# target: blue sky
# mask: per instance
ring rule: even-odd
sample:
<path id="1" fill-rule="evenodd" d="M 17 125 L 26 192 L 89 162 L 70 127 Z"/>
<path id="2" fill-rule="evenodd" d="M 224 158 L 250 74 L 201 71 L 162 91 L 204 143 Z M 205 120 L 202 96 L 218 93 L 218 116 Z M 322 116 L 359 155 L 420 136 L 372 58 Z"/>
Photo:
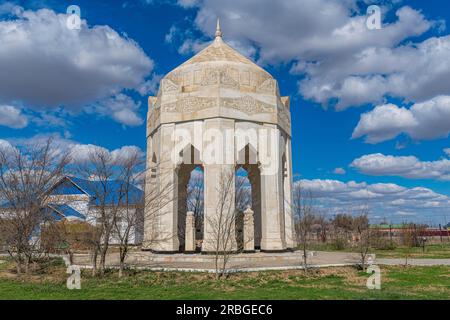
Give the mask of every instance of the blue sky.
<path id="1" fill-rule="evenodd" d="M 193 55 L 212 38 L 216 16 L 220 16 L 225 40 L 268 70 L 279 82 L 281 94 L 291 96 L 293 158 L 295 178 L 309 187 L 336 212 L 362 203 L 359 192 L 373 195 L 372 218 L 376 221 L 386 218 L 395 222 L 410 220 L 438 223 L 450 222 L 450 149 L 450 139 L 450 40 L 447 25 L 450 21 L 450 3 L 436 0 L 424 1 L 244 0 L 196 0 L 86 1 L 37 0 L 0 2 L 0 140 L 14 145 L 53 134 L 66 144 L 86 150 L 92 145 L 126 152 L 125 146 L 135 146 L 145 151 L 145 122 L 147 97 L 155 93 L 160 78 Z M 71 3 L 80 6 L 83 23 L 80 35 L 76 37 L 62 26 L 67 8 Z M 378 4 L 382 9 L 382 30 L 369 30 L 364 26 L 368 4 Z"/>

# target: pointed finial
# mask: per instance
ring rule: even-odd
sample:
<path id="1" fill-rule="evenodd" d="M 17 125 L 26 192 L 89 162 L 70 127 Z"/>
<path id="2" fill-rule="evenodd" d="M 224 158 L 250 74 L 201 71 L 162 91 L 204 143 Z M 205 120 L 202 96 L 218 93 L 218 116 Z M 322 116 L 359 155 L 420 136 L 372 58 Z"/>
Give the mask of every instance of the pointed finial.
<path id="1" fill-rule="evenodd" d="M 216 32 L 215 34 L 216 38 L 220 37 L 220 38 L 222 37 L 222 33 L 220 23 L 220 18 L 217 18 L 217 23 Z"/>

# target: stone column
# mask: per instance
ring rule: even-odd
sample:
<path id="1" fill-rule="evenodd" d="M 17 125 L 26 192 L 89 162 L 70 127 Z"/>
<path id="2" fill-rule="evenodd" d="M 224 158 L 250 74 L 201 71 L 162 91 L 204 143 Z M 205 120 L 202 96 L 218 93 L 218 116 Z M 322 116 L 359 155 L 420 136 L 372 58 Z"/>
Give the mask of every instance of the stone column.
<path id="1" fill-rule="evenodd" d="M 286 139 L 286 164 L 284 182 L 284 199 L 285 221 L 285 229 L 286 245 L 288 249 L 294 249 L 297 245 L 293 215 L 292 206 L 292 188 L 293 184 L 292 171 L 292 157 L 291 140 L 288 136 Z"/>
<path id="2" fill-rule="evenodd" d="M 261 172 L 261 196 L 262 228 L 261 250 L 270 252 L 273 251 L 282 251 L 286 249 L 284 239 L 281 232 L 284 218 L 284 213 L 282 209 L 283 194 L 282 185 L 282 170 L 280 167 L 281 161 L 279 151 L 279 139 L 280 135 L 279 130 L 275 125 L 268 125 L 264 124 L 264 129 L 269 131 L 267 138 L 268 141 L 260 141 L 260 162 L 261 160 L 261 154 L 268 152 L 271 159 L 268 164 L 262 164 L 260 168 Z M 261 144 L 269 144 L 267 147 L 268 150 L 261 149 Z"/>
<path id="3" fill-rule="evenodd" d="M 151 250 L 157 252 L 179 252 L 178 227 L 178 197 L 177 193 L 178 179 L 176 171 L 176 164 L 173 163 L 172 154 L 174 147 L 174 142 L 172 136 L 175 128 L 175 124 L 166 124 L 161 126 L 159 136 L 158 147 L 161 158 L 159 164 L 157 180 L 159 190 L 162 196 L 167 197 L 169 201 L 163 201 L 164 203 L 154 215 L 156 215 L 157 224 L 154 227 L 154 239 L 152 239 Z M 150 205 L 146 202 L 146 206 Z"/>
<path id="4" fill-rule="evenodd" d="M 187 188 L 192 170 L 194 167 L 190 165 L 181 164 L 178 168 L 177 172 L 178 176 L 178 194 L 177 192 L 178 198 L 178 216 L 177 214 L 178 222 L 178 238 L 181 251 L 185 247 L 186 229 L 186 222 L 187 200 Z"/>
<path id="5" fill-rule="evenodd" d="M 217 248 L 221 251 L 226 249 L 226 251 L 234 251 L 237 249 L 235 229 L 235 191 L 234 166 L 216 165 L 206 165 L 204 173 L 204 197 L 205 201 L 204 208 L 204 236 L 202 248 L 202 252 L 215 252 Z M 223 190 L 226 185 L 227 190 Z"/>
<path id="6" fill-rule="evenodd" d="M 195 233 L 196 235 L 195 222 L 195 217 L 193 212 L 189 211 L 186 215 L 185 239 L 185 253 L 194 253 L 196 250 L 196 240 Z"/>
<path id="7" fill-rule="evenodd" d="M 256 251 L 255 250 L 255 241 L 254 220 L 254 213 L 250 208 L 246 208 L 248 209 L 244 211 L 244 243 L 243 248 L 244 246 L 244 252 L 248 253 Z"/>
<path id="8" fill-rule="evenodd" d="M 157 175 L 157 160 L 153 159 L 156 152 L 153 147 L 153 141 L 152 136 L 149 135 L 147 138 L 147 159 L 146 163 L 147 167 L 145 182 L 146 182 L 145 189 L 145 199 L 151 198 L 152 192 L 149 190 L 157 190 L 158 186 Z M 160 210 L 157 208 L 152 208 L 148 206 L 150 205 L 145 205 L 144 210 L 144 228 L 143 241 L 142 246 L 143 250 L 152 250 L 152 241 L 155 237 L 156 229 L 159 224 L 159 220 L 153 212 Z"/>
<path id="9" fill-rule="evenodd" d="M 204 164 L 204 236 L 202 248 L 202 252 L 215 252 L 217 248 L 220 251 L 234 251 L 237 249 L 234 218 L 235 214 L 235 175 L 234 152 L 234 121 L 223 119 L 209 119 L 205 121 L 205 136 L 202 159 Z M 224 232 L 229 233 L 226 238 Z"/>

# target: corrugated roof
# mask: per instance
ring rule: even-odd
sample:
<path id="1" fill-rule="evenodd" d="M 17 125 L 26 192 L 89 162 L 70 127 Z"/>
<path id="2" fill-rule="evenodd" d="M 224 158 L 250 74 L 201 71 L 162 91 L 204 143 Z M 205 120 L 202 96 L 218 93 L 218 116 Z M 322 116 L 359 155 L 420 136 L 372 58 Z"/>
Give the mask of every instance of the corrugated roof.
<path id="1" fill-rule="evenodd" d="M 129 188 L 127 197 L 121 189 L 123 185 L 122 181 L 114 180 L 110 180 L 105 183 L 104 181 L 88 180 L 83 179 L 74 177 L 70 177 L 69 179 L 88 194 L 92 197 L 93 204 L 98 205 L 102 204 L 103 202 L 108 205 L 118 204 L 120 200 L 120 202 L 125 203 L 126 199 L 124 198 L 128 197 L 128 204 L 132 205 L 140 203 L 144 196 L 144 192 L 140 189 L 132 185 Z"/>
<path id="2" fill-rule="evenodd" d="M 65 204 L 49 204 L 49 206 L 50 208 L 55 210 L 62 215 L 67 218 L 72 217 L 74 217 L 82 220 L 86 220 L 86 216 L 79 212 L 73 208 Z"/>

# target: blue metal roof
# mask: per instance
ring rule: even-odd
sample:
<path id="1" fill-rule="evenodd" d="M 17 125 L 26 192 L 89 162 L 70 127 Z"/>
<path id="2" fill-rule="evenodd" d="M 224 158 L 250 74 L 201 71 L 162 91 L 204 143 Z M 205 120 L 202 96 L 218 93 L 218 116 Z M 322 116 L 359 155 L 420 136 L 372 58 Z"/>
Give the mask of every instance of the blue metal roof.
<path id="1" fill-rule="evenodd" d="M 119 201 L 124 202 L 125 198 L 123 194 L 120 189 L 122 185 L 121 181 L 115 180 L 103 181 L 87 180 L 74 177 L 68 178 L 74 183 L 81 189 L 85 191 L 88 195 L 92 197 L 93 204 L 98 205 L 103 202 L 108 205 L 118 204 Z M 128 191 L 128 204 L 132 205 L 137 204 L 141 202 L 144 196 L 144 192 L 140 189 L 131 184 Z M 101 197 L 105 197 L 105 199 L 101 199 Z"/>
<path id="2" fill-rule="evenodd" d="M 72 217 L 78 218 L 82 220 L 86 220 L 86 219 L 85 215 L 84 215 L 73 208 L 67 205 L 63 204 L 49 204 L 49 207 L 54 209 L 59 213 L 63 215 L 65 218 Z"/>
<path id="3" fill-rule="evenodd" d="M 93 181 L 72 177 L 65 176 L 48 192 L 52 195 L 80 195 L 85 194 L 91 197 L 91 204 L 95 205 L 99 205 L 103 203 L 106 205 L 116 205 L 120 202 L 125 203 L 126 198 L 121 191 L 122 184 L 120 181 L 114 180 L 107 181 L 105 185 L 103 185 L 104 181 Z M 144 192 L 140 189 L 133 185 L 130 185 L 128 192 L 128 205 L 134 205 L 138 204 L 144 199 Z M 0 208 L 9 208 L 10 204 L 7 202 L 0 203 Z M 77 214 L 69 210 L 68 213 L 74 216 L 77 216 Z M 105 200 L 100 198 L 105 197 Z M 61 208 L 63 211 L 65 208 Z"/>
<path id="4" fill-rule="evenodd" d="M 78 195 L 85 194 L 85 192 L 74 185 L 70 178 L 65 178 L 58 184 L 57 184 L 51 192 L 52 195 Z"/>

